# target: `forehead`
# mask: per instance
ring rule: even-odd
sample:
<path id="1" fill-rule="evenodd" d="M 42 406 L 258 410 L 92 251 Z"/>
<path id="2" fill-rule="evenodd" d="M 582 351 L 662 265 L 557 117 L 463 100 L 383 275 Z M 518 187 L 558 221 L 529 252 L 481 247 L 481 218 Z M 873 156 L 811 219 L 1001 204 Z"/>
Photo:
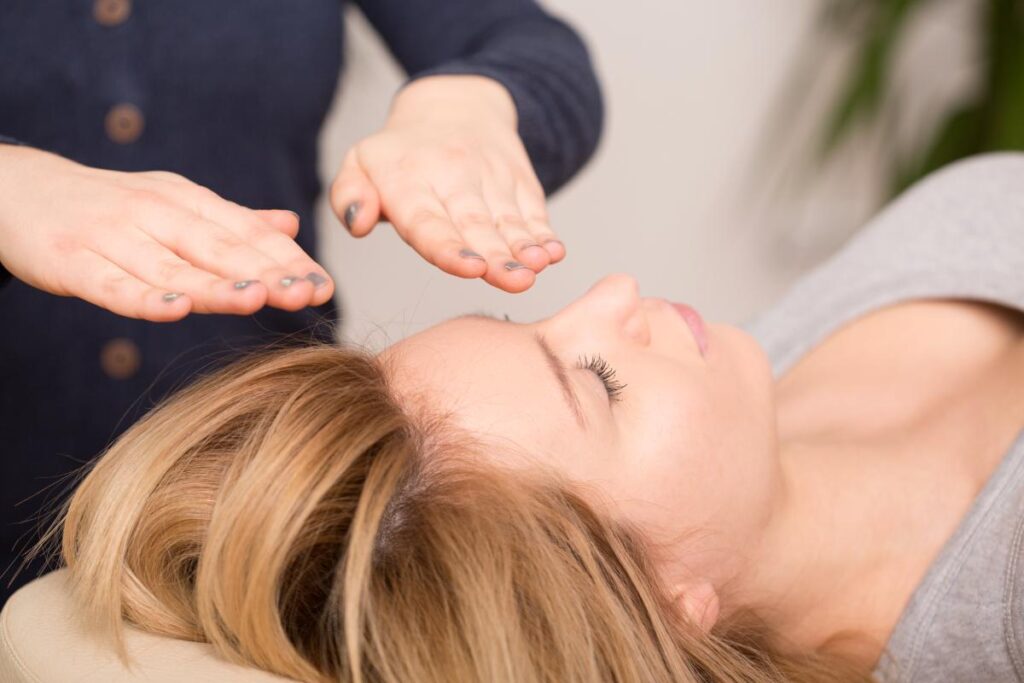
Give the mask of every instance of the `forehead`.
<path id="1" fill-rule="evenodd" d="M 456 423 L 474 433 L 512 439 L 524 446 L 533 447 L 551 441 L 550 436 L 572 428 L 573 417 L 560 392 L 535 337 L 536 331 L 529 326 L 505 323 L 482 317 L 468 316 L 443 323 L 406 339 L 385 350 L 381 355 L 389 370 L 393 386 L 401 399 L 451 416 Z"/>
<path id="2" fill-rule="evenodd" d="M 386 349 L 381 355 L 391 369 L 393 382 L 402 391 L 415 387 L 426 389 L 441 389 L 444 395 L 454 397 L 485 380 L 508 380 L 503 371 L 513 364 L 520 364 L 525 356 L 527 362 L 537 359 L 529 358 L 529 336 L 514 325 L 501 323 L 482 316 L 465 316 L 447 321 L 411 336 Z"/>

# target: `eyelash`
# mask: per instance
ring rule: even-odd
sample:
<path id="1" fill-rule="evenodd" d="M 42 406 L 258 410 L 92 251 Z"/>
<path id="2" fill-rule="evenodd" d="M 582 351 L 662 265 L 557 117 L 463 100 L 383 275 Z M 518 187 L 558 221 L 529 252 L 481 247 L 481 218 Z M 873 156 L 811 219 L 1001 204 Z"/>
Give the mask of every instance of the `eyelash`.
<path id="1" fill-rule="evenodd" d="M 608 362 L 599 355 L 593 356 L 581 356 L 578 361 L 577 367 L 581 369 L 592 371 L 603 383 L 609 398 L 613 402 L 621 401 L 621 394 L 627 385 L 621 382 L 616 379 L 616 371 Z"/>
<path id="2" fill-rule="evenodd" d="M 604 386 L 610 401 L 617 402 L 621 400 L 621 395 L 627 385 L 617 380 L 615 370 L 601 355 L 588 356 L 584 355 L 579 357 L 576 367 L 593 372 L 600 380 Z M 503 315 L 505 322 L 512 322 L 508 314 Z"/>

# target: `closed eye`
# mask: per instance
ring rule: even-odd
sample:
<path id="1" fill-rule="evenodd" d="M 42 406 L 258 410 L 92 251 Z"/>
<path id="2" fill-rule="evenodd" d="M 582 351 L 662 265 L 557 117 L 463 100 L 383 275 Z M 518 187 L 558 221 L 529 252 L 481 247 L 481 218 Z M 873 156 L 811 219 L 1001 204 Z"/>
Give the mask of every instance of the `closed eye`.
<path id="1" fill-rule="evenodd" d="M 617 402 L 621 400 L 621 396 L 623 391 L 627 385 L 617 380 L 615 370 L 604 358 L 599 355 L 589 356 L 584 355 L 579 358 L 577 362 L 577 368 L 591 371 L 597 376 L 604 386 L 610 401 Z"/>

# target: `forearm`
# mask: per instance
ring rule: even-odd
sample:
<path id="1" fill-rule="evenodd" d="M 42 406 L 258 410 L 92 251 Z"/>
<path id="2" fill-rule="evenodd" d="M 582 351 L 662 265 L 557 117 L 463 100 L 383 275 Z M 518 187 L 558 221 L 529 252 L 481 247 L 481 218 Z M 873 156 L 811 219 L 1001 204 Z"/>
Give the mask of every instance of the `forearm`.
<path id="1" fill-rule="evenodd" d="M 603 106 L 600 91 L 586 51 L 579 39 L 571 30 L 553 19 L 547 18 L 542 22 L 509 23 L 502 31 L 491 37 L 479 51 L 469 56 L 428 70 L 428 74 L 475 74 L 488 77 L 502 84 L 513 100 L 517 113 L 518 131 L 545 191 L 549 194 L 561 187 L 589 160 L 596 148 L 603 122 Z"/>
<path id="2" fill-rule="evenodd" d="M 594 153 L 603 123 L 603 106 L 599 87 L 587 50 L 579 36 L 566 24 L 547 14 L 531 0 L 359 0 L 361 6 L 401 63 L 414 79 L 447 75 L 473 75 L 489 78 L 503 85 L 515 105 L 518 132 L 542 185 L 549 194 L 563 185 Z"/>

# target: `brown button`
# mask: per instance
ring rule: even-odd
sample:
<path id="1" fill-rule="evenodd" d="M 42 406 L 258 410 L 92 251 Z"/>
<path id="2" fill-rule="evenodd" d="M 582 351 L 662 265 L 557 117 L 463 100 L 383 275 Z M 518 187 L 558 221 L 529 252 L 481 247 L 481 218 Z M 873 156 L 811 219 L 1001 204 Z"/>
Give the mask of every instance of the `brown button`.
<path id="1" fill-rule="evenodd" d="M 105 126 L 108 137 L 113 141 L 120 144 L 129 144 L 135 142 L 142 134 L 144 127 L 144 118 L 140 110 L 134 104 L 122 103 L 111 108 L 105 119 Z"/>
<path id="2" fill-rule="evenodd" d="M 101 25 L 106 26 L 115 26 L 120 24 L 127 20 L 131 13 L 132 5 L 132 0 L 95 0 L 93 10 L 94 19 Z"/>
<path id="3" fill-rule="evenodd" d="M 100 361 L 103 370 L 111 379 L 127 379 L 135 375 L 139 369 L 141 360 L 139 348 L 132 340 L 125 338 L 114 338 L 105 344 L 101 350 Z"/>

